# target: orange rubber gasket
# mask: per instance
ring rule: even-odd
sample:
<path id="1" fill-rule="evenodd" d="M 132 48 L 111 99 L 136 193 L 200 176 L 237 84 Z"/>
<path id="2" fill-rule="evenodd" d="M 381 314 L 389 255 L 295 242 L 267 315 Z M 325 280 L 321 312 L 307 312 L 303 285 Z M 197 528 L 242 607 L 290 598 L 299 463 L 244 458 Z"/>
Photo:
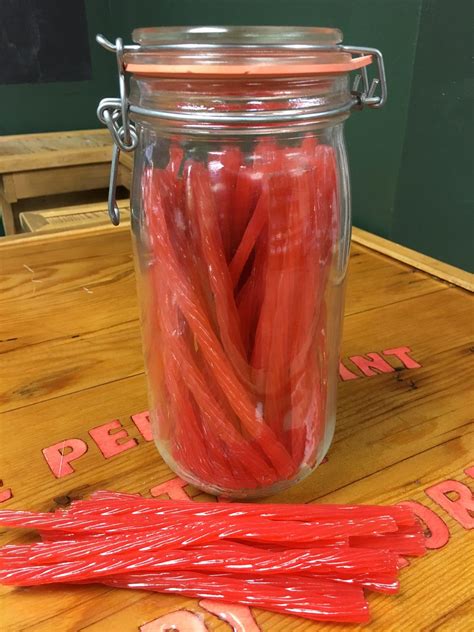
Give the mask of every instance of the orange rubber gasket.
<path id="1" fill-rule="evenodd" d="M 207 65 L 203 64 L 183 65 L 149 64 L 138 64 L 134 63 L 126 64 L 126 70 L 134 74 L 148 76 L 168 76 L 187 75 L 211 77 L 234 76 L 259 76 L 263 77 L 282 76 L 301 76 L 317 74 L 331 74 L 347 72 L 369 65 L 372 61 L 372 55 L 365 55 L 353 58 L 349 62 L 322 64 L 292 64 L 270 65 L 223 65 L 213 64 Z"/>

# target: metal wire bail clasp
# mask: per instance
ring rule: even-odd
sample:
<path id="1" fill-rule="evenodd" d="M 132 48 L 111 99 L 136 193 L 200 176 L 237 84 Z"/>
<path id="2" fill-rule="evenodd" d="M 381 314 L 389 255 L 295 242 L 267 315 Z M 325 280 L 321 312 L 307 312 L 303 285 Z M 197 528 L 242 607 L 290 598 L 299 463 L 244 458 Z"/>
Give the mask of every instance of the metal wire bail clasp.
<path id="1" fill-rule="evenodd" d="M 376 75 L 370 83 L 367 67 L 363 66 L 360 70 L 361 74 L 356 75 L 352 87 L 352 94 L 355 99 L 354 109 L 361 109 L 365 106 L 373 108 L 380 108 L 384 106 L 387 100 L 387 85 L 385 69 L 382 53 L 377 49 L 371 48 L 340 45 L 339 49 L 357 56 L 370 55 L 376 59 Z M 375 93 L 379 90 L 379 94 Z"/>
<path id="2" fill-rule="evenodd" d="M 134 150 L 137 145 L 138 139 L 134 126 L 129 121 L 129 108 L 124 66 L 123 61 L 123 41 L 120 37 L 116 39 L 115 45 L 98 33 L 95 40 L 105 49 L 116 53 L 119 80 L 120 98 L 105 98 L 100 101 L 97 111 L 97 115 L 100 121 L 108 127 L 114 142 L 110 178 L 109 182 L 108 211 L 111 222 L 115 225 L 120 224 L 120 213 L 116 201 L 116 192 L 119 163 L 120 151 L 130 152 Z"/>

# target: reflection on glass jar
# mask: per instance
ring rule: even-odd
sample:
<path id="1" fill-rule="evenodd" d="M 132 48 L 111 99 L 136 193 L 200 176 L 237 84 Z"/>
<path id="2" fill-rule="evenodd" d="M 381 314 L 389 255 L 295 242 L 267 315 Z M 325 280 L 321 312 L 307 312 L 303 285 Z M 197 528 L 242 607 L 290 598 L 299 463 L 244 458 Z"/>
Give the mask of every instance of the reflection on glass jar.
<path id="1" fill-rule="evenodd" d="M 141 302 L 145 359 L 149 385 L 151 417 L 157 446 L 165 461 L 184 479 L 208 492 L 236 497 L 255 497 L 283 490 L 309 474 L 324 459 L 334 432 L 339 353 L 350 233 L 350 199 L 347 163 L 342 126 L 357 98 L 350 93 L 348 72 L 354 59 L 370 63 L 369 57 L 353 57 L 339 46 L 340 32 L 329 29 L 296 29 L 287 48 L 280 28 L 223 29 L 216 34 L 213 30 L 145 29 L 133 35 L 141 48 L 125 51 L 126 68 L 131 72 L 130 113 L 137 135 L 132 202 L 132 220 Z"/>

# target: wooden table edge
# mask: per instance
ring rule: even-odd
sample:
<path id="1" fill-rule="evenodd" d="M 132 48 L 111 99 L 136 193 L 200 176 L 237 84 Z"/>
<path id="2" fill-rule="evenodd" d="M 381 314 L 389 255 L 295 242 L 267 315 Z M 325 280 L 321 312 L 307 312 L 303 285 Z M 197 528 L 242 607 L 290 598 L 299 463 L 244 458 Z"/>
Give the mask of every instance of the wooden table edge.
<path id="1" fill-rule="evenodd" d="M 14 252 L 28 244 L 29 241 L 34 240 L 34 245 L 42 245 L 46 246 L 52 243 L 56 243 L 60 242 L 65 243 L 76 240 L 81 237 L 99 237 L 110 238 L 112 232 L 120 233 L 130 230 L 130 222 L 122 222 L 119 226 L 115 227 L 109 224 L 97 225 L 65 231 L 57 231 L 45 233 L 20 233 L 12 235 L 8 235 L 0 239 L 0 251 L 4 254 L 9 252 Z"/>
<path id="2" fill-rule="evenodd" d="M 418 269 L 435 277 L 472 292 L 474 291 L 474 275 L 457 267 L 450 265 L 406 247 L 353 226 L 352 233 L 352 241 L 356 244 L 360 245 Z M 121 232 L 129 229 L 129 223 L 125 222 L 116 227 L 112 227 L 107 224 L 75 229 L 68 231 L 58 231 L 42 234 L 26 233 L 4 236 L 0 241 L 0 250 L 16 250 L 25 244 L 25 240 L 34 239 L 36 244 L 43 244 L 47 245 L 62 240 L 67 241 L 74 240 L 79 237 L 96 236 L 110 237 L 112 231 Z"/>
<path id="3" fill-rule="evenodd" d="M 101 135 L 105 136 L 109 135 L 108 129 L 101 126 L 100 127 L 77 130 L 68 130 L 52 132 L 27 133 L 12 135 L 7 135 L 1 138 L 0 139 L 0 148 L 3 140 L 10 142 L 12 140 L 21 140 L 27 137 L 33 139 L 52 138 L 50 139 L 58 138 L 62 136 L 80 136 L 88 133 L 93 134 L 99 133 Z"/>
<path id="4" fill-rule="evenodd" d="M 474 275 L 466 271 L 426 255 L 394 242 L 378 236 L 359 228 L 353 227 L 352 232 L 352 242 L 363 246 L 418 269 L 430 275 L 472 292 L 474 291 Z"/>

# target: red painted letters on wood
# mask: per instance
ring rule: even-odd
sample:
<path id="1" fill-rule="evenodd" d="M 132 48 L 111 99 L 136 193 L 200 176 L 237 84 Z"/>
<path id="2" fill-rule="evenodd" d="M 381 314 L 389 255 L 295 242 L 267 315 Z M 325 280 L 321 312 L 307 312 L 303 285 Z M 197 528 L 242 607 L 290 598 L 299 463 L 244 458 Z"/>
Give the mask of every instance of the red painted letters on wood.
<path id="1" fill-rule="evenodd" d="M 242 605 L 234 605 L 206 599 L 200 601 L 199 604 L 202 608 L 215 615 L 220 619 L 228 623 L 234 632 L 261 632 L 261 628 L 257 624 L 249 608 Z"/>
<path id="2" fill-rule="evenodd" d="M 175 500 L 192 500 L 183 488 L 188 484 L 180 478 L 177 477 L 172 479 L 154 487 L 150 489 L 151 496 L 156 497 L 162 495 L 168 495 L 169 498 Z"/>
<path id="3" fill-rule="evenodd" d="M 96 443 L 105 458 L 107 459 L 112 457 L 136 446 L 138 442 L 134 439 L 129 437 L 127 430 L 123 427 L 119 420 L 114 420 L 89 430 L 90 435 Z M 122 440 L 129 439 L 126 441 Z"/>
<path id="4" fill-rule="evenodd" d="M 399 505 L 410 507 L 418 518 L 425 524 L 430 534 L 426 535 L 425 544 L 428 549 L 439 549 L 446 545 L 450 537 L 450 533 L 448 528 L 444 521 L 435 513 L 427 507 L 422 504 L 415 501 L 402 501 Z"/>
<path id="5" fill-rule="evenodd" d="M 448 480 L 436 484 L 430 487 L 425 490 L 426 494 L 435 502 L 439 505 L 455 520 L 465 529 L 474 529 L 474 517 L 471 512 L 474 512 L 474 500 L 473 495 L 468 486 L 458 481 L 452 480 Z M 453 500 L 447 495 L 451 493 L 457 497 Z"/>
<path id="6" fill-rule="evenodd" d="M 0 502 L 0 503 L 4 502 L 12 498 L 13 496 L 12 490 L 9 488 L 0 489 Z M 3 486 L 3 482 L 4 481 L 0 480 L 0 488 Z"/>
<path id="7" fill-rule="evenodd" d="M 358 379 L 362 376 L 360 376 L 350 371 L 341 361 L 339 367 L 339 375 L 342 381 L 346 381 Z"/>
<path id="8" fill-rule="evenodd" d="M 152 433 L 151 424 L 148 411 L 143 411 L 145 412 L 138 413 L 131 416 L 132 421 L 136 426 L 140 433 L 146 441 L 152 441 L 153 439 Z"/>
<path id="9" fill-rule="evenodd" d="M 384 350 L 383 353 L 386 357 L 392 355 L 398 358 L 407 369 L 411 369 L 420 368 L 422 365 L 417 362 L 407 354 L 411 353 L 411 348 L 404 346 L 404 347 L 400 347 Z"/>
<path id="10" fill-rule="evenodd" d="M 370 377 L 380 373 L 388 373 L 393 372 L 396 370 L 377 353 L 369 353 L 364 356 L 360 355 L 351 356 L 349 359 L 360 369 L 365 376 Z"/>
<path id="11" fill-rule="evenodd" d="M 45 459 L 52 472 L 57 479 L 71 474 L 75 471 L 70 463 L 76 460 L 85 454 L 88 449 L 86 442 L 80 439 L 67 439 L 58 443 L 43 449 L 42 452 Z"/>

